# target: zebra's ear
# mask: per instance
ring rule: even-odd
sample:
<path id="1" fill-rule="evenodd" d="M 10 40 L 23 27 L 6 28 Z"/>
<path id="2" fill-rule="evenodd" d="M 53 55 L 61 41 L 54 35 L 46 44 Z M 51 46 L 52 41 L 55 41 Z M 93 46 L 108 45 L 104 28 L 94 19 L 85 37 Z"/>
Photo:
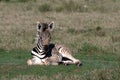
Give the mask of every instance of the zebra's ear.
<path id="1" fill-rule="evenodd" d="M 41 31 L 42 26 L 41 25 L 39 21 L 37 23 L 36 29 L 37 27 L 37 31 Z"/>
<path id="2" fill-rule="evenodd" d="M 54 21 L 53 21 L 49 23 L 48 28 L 50 31 L 53 31 L 54 27 Z"/>

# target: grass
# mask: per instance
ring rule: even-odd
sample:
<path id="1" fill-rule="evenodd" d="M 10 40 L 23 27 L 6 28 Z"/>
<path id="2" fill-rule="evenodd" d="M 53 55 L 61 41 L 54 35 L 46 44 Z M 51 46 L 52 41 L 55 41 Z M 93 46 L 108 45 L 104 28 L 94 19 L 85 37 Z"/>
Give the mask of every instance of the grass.
<path id="1" fill-rule="evenodd" d="M 0 76 L 1 80 L 41 80 L 39 79 L 46 80 L 119 80 L 120 72 L 119 68 L 120 64 L 120 33 L 119 35 L 120 29 L 120 14 L 119 16 L 120 10 L 120 1 L 118 0 L 62 0 L 9 0 L 0 0 L 0 56 Z M 34 46 L 34 40 L 36 32 L 36 23 L 37 21 L 44 22 L 54 21 L 55 23 L 55 27 L 53 32 L 51 33 L 52 37 L 51 43 L 54 43 L 63 44 L 68 47 L 69 47 L 75 57 L 79 59 L 83 62 L 83 66 L 79 68 L 74 65 L 64 66 L 63 65 L 57 66 L 27 66 L 26 64 L 26 60 L 31 57 L 30 52 L 31 50 Z"/>
<path id="2" fill-rule="evenodd" d="M 2 2 L 26 2 L 30 1 L 35 2 L 37 0 L 0 0 Z"/>
<path id="3" fill-rule="evenodd" d="M 50 5 L 48 4 L 43 4 L 39 6 L 38 10 L 41 12 L 45 12 L 52 11 L 52 9 Z"/>
<path id="4" fill-rule="evenodd" d="M 111 80 L 115 78 L 117 80 L 119 77 L 119 60 L 119 56 L 117 56 L 113 54 L 97 54 L 91 55 L 93 54 L 79 54 L 73 55 L 78 58 L 83 62 L 83 66 L 79 67 L 78 67 L 74 65 L 70 65 L 66 66 L 62 65 L 58 66 L 27 66 L 26 61 L 27 59 L 31 57 L 30 53 L 29 51 L 19 50 L 13 50 L 9 51 L 1 50 L 0 53 L 1 54 L 0 57 L 0 75 L 1 79 L 6 80 L 12 80 L 16 79 L 18 80 L 20 79 L 25 80 L 29 78 L 29 80 L 36 80 L 40 79 L 47 80 L 45 79 L 52 80 L 58 80 L 69 79 L 71 80 L 75 79 L 81 80 L 87 80 L 89 78 L 92 80 L 95 78 L 95 80 L 103 78 L 106 79 L 104 78 Z M 90 77 L 93 75 L 94 75 L 94 77 Z"/>
<path id="5" fill-rule="evenodd" d="M 13 2 L 9 3 L 3 2 L 1 0 L 0 7 L 0 11 L 1 9 L 0 15 L 1 19 L 0 24 L 0 48 L 11 49 L 23 49 L 30 50 L 34 45 L 35 28 L 36 30 L 35 25 L 36 21 L 40 20 L 41 22 L 48 21 L 55 21 L 55 29 L 53 33 L 52 34 L 52 41 L 53 43 L 57 43 L 64 44 L 74 50 L 73 51 L 73 52 L 76 51 L 76 48 L 78 49 L 86 42 L 98 46 L 96 47 L 101 47 L 107 50 L 115 51 L 115 52 L 119 53 L 119 48 L 120 46 L 115 44 L 118 43 L 119 45 L 119 20 L 120 16 L 119 15 L 119 10 L 118 12 L 110 11 L 112 13 L 105 12 L 103 13 L 94 11 L 90 12 L 84 12 L 72 11 L 62 10 L 61 12 L 57 12 L 53 9 L 63 5 L 65 4 L 61 4 L 65 1 L 59 1 L 54 0 L 50 2 L 49 1 L 45 1 L 42 3 L 38 2 L 40 1 L 33 2 L 19 3 L 20 2 L 12 3 Z M 71 46 L 77 41 L 80 43 L 76 44 L 76 47 L 73 47 Z M 114 2 L 110 1 L 109 4 L 114 3 L 119 3 L 119 1 Z M 89 3 L 93 5 L 92 0 L 90 0 Z M 63 37 L 62 33 L 66 33 L 65 34 L 66 37 Z M 66 3 L 70 3 L 71 2 L 67 2 L 66 0 Z M 75 3 L 78 1 L 76 0 L 74 3 Z M 46 10 L 47 11 L 42 11 L 42 10 Z M 107 4 L 109 3 L 105 3 L 103 4 Z M 53 5 L 54 3 L 54 7 Z M 40 11 L 39 9 L 40 7 Z"/>

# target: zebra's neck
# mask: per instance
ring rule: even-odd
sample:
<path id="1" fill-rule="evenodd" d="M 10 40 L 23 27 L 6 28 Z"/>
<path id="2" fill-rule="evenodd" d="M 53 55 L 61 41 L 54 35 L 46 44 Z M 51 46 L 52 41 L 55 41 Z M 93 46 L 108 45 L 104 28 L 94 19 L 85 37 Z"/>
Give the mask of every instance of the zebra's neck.
<path id="1" fill-rule="evenodd" d="M 47 55 L 46 53 L 48 52 L 43 48 L 46 46 L 44 46 L 39 43 L 37 43 L 36 47 L 33 48 L 31 52 L 32 54 L 33 55 L 39 57 L 40 59 L 44 59 Z"/>

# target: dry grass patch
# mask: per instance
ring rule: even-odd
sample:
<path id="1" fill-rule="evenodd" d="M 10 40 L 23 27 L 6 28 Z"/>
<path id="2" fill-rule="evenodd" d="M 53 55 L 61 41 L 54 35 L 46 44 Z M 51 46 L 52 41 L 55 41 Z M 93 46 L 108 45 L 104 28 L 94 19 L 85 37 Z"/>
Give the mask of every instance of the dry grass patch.
<path id="1" fill-rule="evenodd" d="M 35 27 L 36 21 L 47 22 L 51 21 L 55 21 L 55 29 L 53 33 L 52 34 L 52 41 L 53 43 L 57 43 L 64 44 L 72 49 L 73 52 L 78 50 L 85 42 L 95 45 L 98 47 L 101 47 L 107 50 L 108 49 L 114 48 L 118 50 L 115 51 L 118 51 L 119 46 L 112 42 L 117 40 L 118 45 L 119 44 L 118 37 L 117 38 L 114 36 L 119 36 L 119 32 L 120 28 L 119 29 L 120 24 L 118 23 L 120 23 L 119 18 L 120 20 L 119 12 L 110 11 L 112 12 L 110 13 L 100 13 L 95 11 L 89 12 L 81 12 L 83 13 L 76 11 L 68 11 L 62 10 L 64 11 L 57 12 L 54 10 L 56 7 L 64 5 L 63 3 L 67 4 L 69 7 L 71 3 L 71 1 L 74 2 L 74 4 L 80 2 L 82 2 L 79 4 L 88 5 L 89 3 L 88 11 L 90 6 L 91 6 L 99 3 L 100 2 L 106 2 L 103 4 L 108 4 L 107 1 L 101 0 L 103 1 L 93 2 L 93 0 L 82 1 L 84 0 L 78 1 L 79 0 L 72 1 L 73 0 L 67 1 L 68 0 L 62 1 L 58 1 L 54 0 L 50 1 L 42 1 L 42 3 L 40 3 L 41 1 L 36 0 L 36 2 L 32 2 L 20 3 L 9 3 L 1 2 L 0 5 L 0 11 L 1 9 L 0 16 L 1 19 L 0 24 L 0 46 L 1 44 L 0 48 L 11 49 L 18 49 L 20 48 L 29 50 L 30 49 L 34 46 L 34 39 L 36 31 L 36 25 Z M 41 9 L 45 10 L 48 8 L 52 8 L 49 10 L 46 11 L 48 12 L 43 11 L 39 11 L 39 7 L 41 7 Z M 113 3 L 114 3 L 112 6 L 115 4 L 119 3 L 119 1 L 114 1 L 116 2 L 111 1 L 110 4 Z M 71 5 L 71 7 L 74 6 L 76 5 Z M 98 5 L 102 5 L 101 3 Z M 48 4 L 46 5 L 43 4 Z M 44 7 L 42 6 L 43 5 L 44 5 Z M 64 32 L 64 36 L 63 34 Z"/>

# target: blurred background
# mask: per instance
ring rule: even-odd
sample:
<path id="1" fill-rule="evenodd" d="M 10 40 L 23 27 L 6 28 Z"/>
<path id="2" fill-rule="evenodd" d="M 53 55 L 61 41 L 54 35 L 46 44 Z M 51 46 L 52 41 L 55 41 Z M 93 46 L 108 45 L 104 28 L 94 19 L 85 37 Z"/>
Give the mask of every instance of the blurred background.
<path id="1" fill-rule="evenodd" d="M 53 32 L 52 33 L 52 38 L 51 42 L 54 43 L 64 44 L 72 49 L 73 52 L 77 53 L 82 50 L 83 47 L 87 47 L 91 48 L 108 50 L 112 52 L 120 52 L 120 33 L 119 35 L 120 27 L 120 1 L 118 0 L 0 0 L 0 49 L 5 49 L 9 50 L 14 49 L 21 49 L 30 50 L 34 45 L 34 40 L 36 32 L 36 22 L 38 21 L 43 22 L 47 22 L 54 21 L 55 23 L 55 28 Z"/>

